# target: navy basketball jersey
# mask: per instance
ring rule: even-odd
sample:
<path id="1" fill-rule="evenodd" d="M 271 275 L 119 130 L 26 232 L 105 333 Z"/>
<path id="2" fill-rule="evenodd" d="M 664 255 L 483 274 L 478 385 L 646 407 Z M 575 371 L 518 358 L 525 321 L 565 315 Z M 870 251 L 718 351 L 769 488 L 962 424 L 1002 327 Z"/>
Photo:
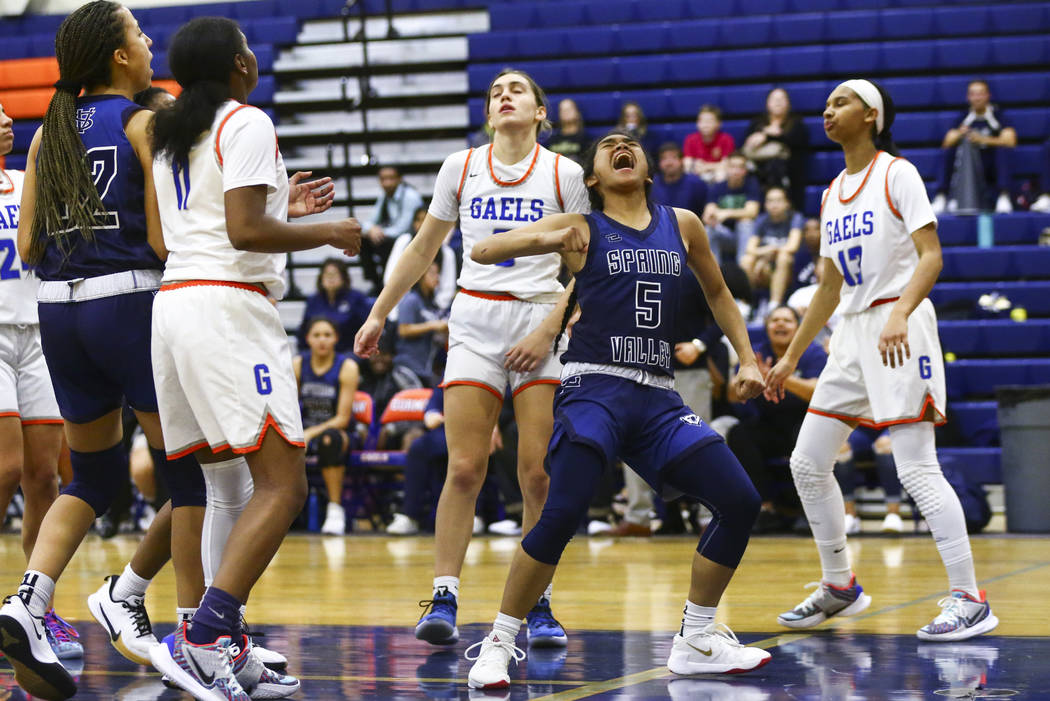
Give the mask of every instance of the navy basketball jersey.
<path id="1" fill-rule="evenodd" d="M 86 241 L 78 230 L 70 233 L 68 257 L 51 238 L 36 273 L 42 280 L 65 280 L 92 277 L 136 269 L 163 269 L 163 263 L 148 244 L 144 200 L 144 176 L 140 162 L 124 131 L 127 122 L 141 107 L 119 94 L 77 98 L 76 127 L 87 153 L 87 163 L 104 206 L 91 241 Z M 39 236 L 47 236 L 48 232 L 35 232 Z"/>
<path id="2" fill-rule="evenodd" d="M 652 219 L 647 229 L 639 231 L 614 221 L 598 211 L 587 216 L 590 238 L 586 263 L 575 276 L 577 300 L 581 308 L 581 318 L 574 327 L 567 351 L 561 357 L 562 363 L 575 362 L 594 363 L 637 368 L 651 373 L 672 376 L 673 338 L 683 274 L 691 274 L 686 267 L 686 255 L 673 208 L 650 204 Z"/>
<path id="3" fill-rule="evenodd" d="M 346 358 L 343 354 L 336 354 L 331 367 L 322 375 L 314 374 L 311 363 L 311 353 L 307 351 L 301 354 L 302 362 L 299 396 L 303 427 L 315 426 L 329 420 L 336 415 L 341 385 L 339 379 L 340 371 Z"/>

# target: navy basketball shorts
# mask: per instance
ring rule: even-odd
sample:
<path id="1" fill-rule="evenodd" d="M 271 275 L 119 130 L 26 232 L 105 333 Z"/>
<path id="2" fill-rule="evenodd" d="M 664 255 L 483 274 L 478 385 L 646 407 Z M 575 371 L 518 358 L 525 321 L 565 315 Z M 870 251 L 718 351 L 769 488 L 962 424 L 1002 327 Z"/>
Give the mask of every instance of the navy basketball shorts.
<path id="1" fill-rule="evenodd" d="M 555 422 L 549 453 L 555 450 L 559 441 L 567 439 L 589 445 L 600 453 L 608 467 L 619 457 L 660 494 L 677 497 L 681 492 L 666 493 L 663 476 L 664 469 L 679 462 L 692 453 L 722 438 L 685 405 L 678 393 L 670 389 L 643 385 L 628 379 L 602 374 L 582 374 L 564 378 L 555 396 L 554 407 Z"/>
<path id="2" fill-rule="evenodd" d="M 39 303 L 41 343 L 62 417 L 73 423 L 87 423 L 121 407 L 125 398 L 134 410 L 157 413 L 158 407 L 154 384 L 151 356 L 151 319 L 155 290 L 141 290 L 83 301 Z"/>

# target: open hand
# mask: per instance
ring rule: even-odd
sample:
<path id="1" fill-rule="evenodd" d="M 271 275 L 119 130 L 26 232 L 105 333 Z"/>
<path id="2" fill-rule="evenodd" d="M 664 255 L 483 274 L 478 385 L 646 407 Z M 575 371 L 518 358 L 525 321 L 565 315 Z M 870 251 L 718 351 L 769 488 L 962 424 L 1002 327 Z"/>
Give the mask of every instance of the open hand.
<path id="1" fill-rule="evenodd" d="M 907 319 L 900 314 L 891 314 L 879 338 L 878 345 L 878 350 L 882 358 L 883 364 L 893 368 L 904 365 L 905 359 L 910 359 L 910 347 L 908 343 L 908 334 Z"/>
<path id="2" fill-rule="evenodd" d="M 334 199 L 334 186 L 330 177 L 325 177 L 314 180 L 303 182 L 303 179 L 311 175 L 312 171 L 298 171 L 289 178 L 289 200 L 288 215 L 290 219 L 323 212 L 332 206 Z"/>

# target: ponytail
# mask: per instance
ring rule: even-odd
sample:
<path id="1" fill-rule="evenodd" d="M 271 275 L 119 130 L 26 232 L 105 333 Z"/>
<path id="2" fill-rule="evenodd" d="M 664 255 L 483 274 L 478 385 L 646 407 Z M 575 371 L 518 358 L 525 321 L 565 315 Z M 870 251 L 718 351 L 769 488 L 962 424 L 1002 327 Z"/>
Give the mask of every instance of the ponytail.
<path id="1" fill-rule="evenodd" d="M 231 97 L 228 85 L 212 81 L 198 81 L 187 86 L 169 107 L 155 114 L 151 141 L 154 157 L 169 159 L 174 163 L 181 164 L 187 161 L 190 150 L 203 132 L 209 130 L 220 106 Z"/>

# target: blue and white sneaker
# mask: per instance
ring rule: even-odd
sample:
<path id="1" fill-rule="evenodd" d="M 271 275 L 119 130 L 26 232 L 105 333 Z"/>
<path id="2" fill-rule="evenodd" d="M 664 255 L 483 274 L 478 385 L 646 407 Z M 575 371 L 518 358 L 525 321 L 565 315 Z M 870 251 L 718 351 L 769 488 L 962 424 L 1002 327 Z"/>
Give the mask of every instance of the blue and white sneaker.
<path id="1" fill-rule="evenodd" d="M 549 598 L 541 597 L 537 603 L 526 616 L 527 628 L 527 639 L 529 647 L 538 648 L 563 647 L 567 646 L 567 637 L 562 626 L 555 618 L 552 613 Z"/>
<path id="2" fill-rule="evenodd" d="M 231 661 L 231 636 L 221 636 L 210 644 L 198 645 L 189 642 L 185 637 L 186 623 L 180 623 L 175 632 L 167 636 L 159 643 L 150 648 L 150 658 L 154 667 L 185 691 L 202 701 L 250 701 L 250 697 L 244 690 L 233 673 Z"/>
<path id="3" fill-rule="evenodd" d="M 46 612 L 43 619 L 47 633 L 48 640 L 59 660 L 84 658 L 84 647 L 79 641 L 79 634 L 73 626 L 59 617 L 52 608 Z"/>
<path id="4" fill-rule="evenodd" d="M 848 586 L 840 588 L 825 582 L 807 584 L 806 588 L 817 587 L 815 591 L 792 610 L 779 615 L 777 620 L 782 625 L 790 628 L 801 629 L 813 627 L 834 616 L 853 616 L 865 610 L 871 604 L 871 597 L 865 594 L 853 575 Z"/>
<path id="5" fill-rule="evenodd" d="M 938 603 L 943 609 L 933 621 L 920 629 L 917 633 L 917 638 L 928 641 L 955 641 L 964 640 L 993 630 L 998 624 L 998 619 L 993 613 L 986 599 L 984 590 L 979 591 L 979 600 L 960 590 L 953 590 L 948 597 L 942 598 Z"/>
<path id="6" fill-rule="evenodd" d="M 419 601 L 419 605 L 425 609 L 415 629 L 415 638 L 437 645 L 450 645 L 456 643 L 460 637 L 456 623 L 456 618 L 458 606 L 456 596 L 445 587 L 439 587 L 432 600 Z"/>
<path id="7" fill-rule="evenodd" d="M 299 680 L 292 676 L 278 673 L 266 667 L 256 653 L 256 649 L 249 636 L 241 635 L 241 642 L 231 642 L 229 649 L 232 659 L 231 665 L 234 674 L 241 686 L 252 699 L 278 699 L 290 696 L 297 692 L 301 686 Z"/>

